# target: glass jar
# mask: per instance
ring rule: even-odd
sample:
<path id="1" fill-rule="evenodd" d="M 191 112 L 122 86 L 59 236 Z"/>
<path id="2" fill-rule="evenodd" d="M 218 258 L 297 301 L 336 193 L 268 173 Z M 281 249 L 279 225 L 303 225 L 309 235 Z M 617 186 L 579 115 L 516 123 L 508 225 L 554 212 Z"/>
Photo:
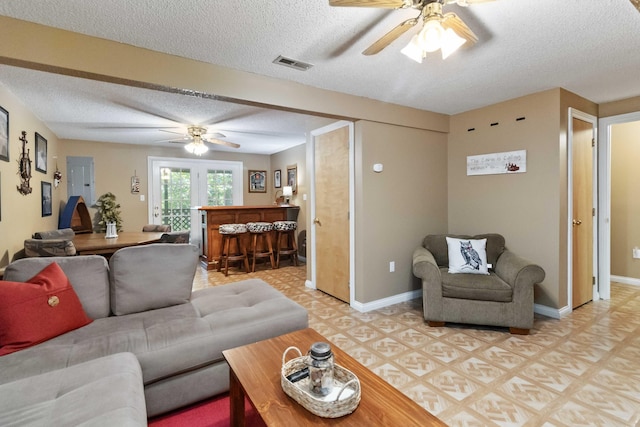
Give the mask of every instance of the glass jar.
<path id="1" fill-rule="evenodd" d="M 308 362 L 309 366 L 310 391 L 317 396 L 326 396 L 332 391 L 333 385 L 334 358 L 329 344 L 324 342 L 317 342 L 311 345 Z"/>

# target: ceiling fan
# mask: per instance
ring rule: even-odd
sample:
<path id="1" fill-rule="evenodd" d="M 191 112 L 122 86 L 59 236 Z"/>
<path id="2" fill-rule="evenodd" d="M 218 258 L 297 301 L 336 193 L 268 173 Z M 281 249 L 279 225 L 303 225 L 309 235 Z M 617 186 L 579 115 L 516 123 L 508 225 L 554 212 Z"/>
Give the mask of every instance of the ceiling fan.
<path id="1" fill-rule="evenodd" d="M 487 2 L 495 0 L 329 0 L 330 6 L 347 7 L 367 7 L 397 9 L 404 9 L 411 8 L 419 10 L 419 15 L 401 23 L 375 42 L 361 53 L 365 55 L 374 55 L 380 52 L 407 31 L 422 21 L 423 26 L 419 33 L 413 36 L 410 42 L 401 52 L 420 64 L 428 52 L 434 52 L 440 49 L 444 59 L 464 44 L 472 45 L 479 41 L 477 37 L 465 23 L 453 12 L 443 13 L 443 6 L 453 3 L 463 6 Z"/>
<path id="2" fill-rule="evenodd" d="M 182 138 L 176 138 L 157 142 L 178 142 L 182 143 L 188 140 L 192 141 L 185 145 L 185 149 L 192 154 L 201 155 L 209 150 L 205 143 L 222 145 L 234 148 L 239 148 L 240 144 L 222 140 L 218 138 L 223 138 L 227 137 L 223 133 L 216 132 L 208 134 L 205 126 L 192 125 L 187 128 L 187 134 Z M 165 132 L 174 133 L 179 133 L 177 132 L 159 129 Z"/>

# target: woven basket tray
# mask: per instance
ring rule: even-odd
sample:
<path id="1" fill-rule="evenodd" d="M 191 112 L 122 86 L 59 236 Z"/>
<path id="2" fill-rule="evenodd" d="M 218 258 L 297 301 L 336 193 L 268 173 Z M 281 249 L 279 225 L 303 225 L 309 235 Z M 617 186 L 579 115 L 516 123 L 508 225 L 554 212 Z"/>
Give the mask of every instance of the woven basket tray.
<path id="1" fill-rule="evenodd" d="M 326 418 L 338 418 L 352 413 L 357 407 L 360 401 L 361 393 L 359 380 L 352 372 L 336 364 L 334 366 L 334 389 L 338 394 L 334 397 L 334 392 L 325 397 L 317 397 L 310 392 L 309 378 L 293 383 L 286 378 L 291 374 L 301 370 L 308 366 L 308 357 L 303 355 L 297 347 L 289 347 L 284 351 L 282 360 L 281 383 L 284 392 L 310 412 L 318 416 Z M 290 350 L 295 350 L 299 356 L 286 362 L 286 355 Z"/>

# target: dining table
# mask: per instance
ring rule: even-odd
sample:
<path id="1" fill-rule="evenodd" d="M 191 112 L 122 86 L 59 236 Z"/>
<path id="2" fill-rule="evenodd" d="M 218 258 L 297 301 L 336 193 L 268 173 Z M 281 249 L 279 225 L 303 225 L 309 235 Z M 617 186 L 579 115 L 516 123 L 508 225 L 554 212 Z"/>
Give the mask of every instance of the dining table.
<path id="1" fill-rule="evenodd" d="M 163 232 L 118 232 L 117 237 L 107 238 L 105 233 L 76 234 L 73 239 L 73 243 L 76 249 L 77 255 L 89 255 L 93 254 L 109 256 L 119 249 L 126 247 L 135 246 L 160 242 Z"/>

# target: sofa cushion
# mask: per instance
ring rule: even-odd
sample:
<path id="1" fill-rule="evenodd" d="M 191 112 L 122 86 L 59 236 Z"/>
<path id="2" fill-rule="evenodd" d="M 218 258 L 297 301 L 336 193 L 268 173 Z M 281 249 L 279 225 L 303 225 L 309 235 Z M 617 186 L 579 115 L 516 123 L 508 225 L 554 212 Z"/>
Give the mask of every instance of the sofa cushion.
<path id="1" fill-rule="evenodd" d="M 188 302 L 191 296 L 193 281 L 198 263 L 198 249 L 195 245 L 185 244 L 180 245 L 165 243 L 160 243 L 120 249 L 113 254 L 109 262 L 111 283 L 110 293 L 111 297 L 111 309 L 113 314 L 120 315 L 135 313 L 184 303 Z"/>
<path id="2" fill-rule="evenodd" d="M 448 272 L 452 274 L 456 274 L 460 273 L 467 274 L 488 274 L 486 247 L 486 239 L 459 239 L 446 237 L 448 248 L 449 267 Z"/>
<path id="3" fill-rule="evenodd" d="M 447 267 L 440 268 L 442 284 L 442 297 L 451 298 L 501 302 L 508 302 L 512 301 L 513 289 L 504 281 L 492 272 L 488 275 L 472 275 L 450 274 Z"/>
<path id="4" fill-rule="evenodd" d="M 61 369 L 0 385 L 0 425 L 62 426 L 147 426 L 147 417 L 140 365 L 133 354 L 121 353 Z"/>
<path id="5" fill-rule="evenodd" d="M 17 353 L 0 358 L 0 384 L 112 354 L 123 352 L 133 352 L 141 364 L 145 385 L 223 361 L 222 351 L 228 349 L 308 327 L 308 319 L 306 310 L 263 281 L 253 279 L 194 291 L 191 303 L 183 304 L 145 312 L 99 319 L 86 326 Z"/>
<path id="6" fill-rule="evenodd" d="M 37 232 L 33 233 L 33 239 L 73 239 L 75 235 L 74 229 L 69 228 L 60 229 L 52 230 Z"/>
<path id="7" fill-rule="evenodd" d="M 487 263 L 492 265 L 494 269 L 498 259 L 505 249 L 505 239 L 501 234 L 489 233 L 474 236 L 466 235 L 447 234 L 427 235 L 423 241 L 423 247 L 430 251 L 439 267 L 449 266 L 448 251 L 446 236 L 461 239 L 487 239 L 486 249 L 487 255 Z"/>
<path id="8" fill-rule="evenodd" d="M 25 282 L 53 262 L 57 263 L 62 269 L 72 285 L 81 302 L 84 309 L 88 316 L 94 319 L 106 317 L 110 314 L 108 265 L 104 257 L 97 255 L 85 255 L 87 256 L 73 257 L 27 258 L 17 260 L 9 264 L 6 268 L 4 276 L 5 280 L 20 282 Z"/>
<path id="9" fill-rule="evenodd" d="M 26 257 L 43 257 L 66 256 L 72 256 L 76 255 L 76 249 L 72 241 L 68 239 L 26 239 L 24 242 L 24 251 Z"/>
<path id="10" fill-rule="evenodd" d="M 25 283 L 8 281 L 0 281 L 0 345 L 0 356 L 8 354 L 34 345 L 62 334 L 89 324 L 91 320 L 86 314 L 71 284 L 61 268 L 56 263 L 52 263 L 35 276 Z"/>

